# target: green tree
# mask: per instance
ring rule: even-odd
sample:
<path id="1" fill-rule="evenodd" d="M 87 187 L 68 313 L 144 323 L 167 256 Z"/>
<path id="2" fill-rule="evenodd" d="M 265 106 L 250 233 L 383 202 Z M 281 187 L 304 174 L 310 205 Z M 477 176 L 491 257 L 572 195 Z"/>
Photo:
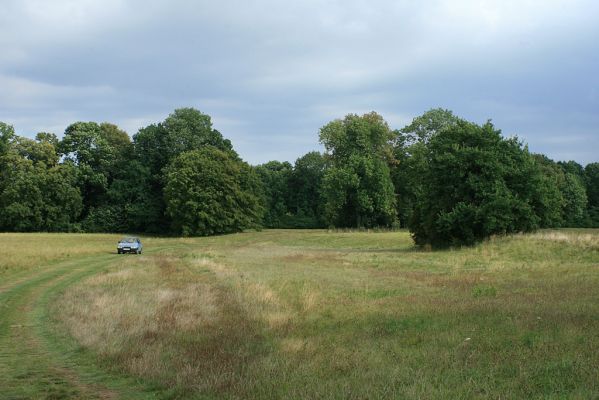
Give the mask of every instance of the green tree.
<path id="1" fill-rule="evenodd" d="M 175 158 L 184 152 L 201 149 L 207 146 L 211 146 L 227 153 L 232 159 L 239 159 L 237 153 L 233 150 L 231 142 L 223 137 L 217 130 L 213 129 L 210 117 L 192 108 L 184 108 L 176 110 L 161 123 L 153 124 L 139 130 L 133 138 L 135 150 L 135 157 L 145 169 L 144 178 L 138 185 L 143 187 L 143 197 L 138 204 L 144 204 L 143 209 L 133 207 L 134 213 L 131 217 L 136 226 L 140 226 L 144 231 L 161 232 L 167 232 L 172 225 L 169 215 L 166 211 L 167 206 L 164 197 L 163 191 L 166 184 L 165 177 L 165 170 Z"/>
<path id="2" fill-rule="evenodd" d="M 166 171 L 165 197 L 167 205 L 167 212 L 172 219 L 174 232 L 186 236 L 201 236 L 234 232 L 258 226 L 262 216 L 262 211 L 258 194 L 259 180 L 248 164 L 234 158 L 228 153 L 210 146 L 205 146 L 201 149 L 182 153 L 170 164 Z"/>
<path id="3" fill-rule="evenodd" d="M 320 141 L 325 147 L 330 165 L 323 178 L 324 213 L 326 221 L 329 225 L 343 227 L 363 227 L 390 226 L 396 218 L 394 190 L 390 175 L 389 164 L 392 159 L 391 139 L 392 134 L 387 124 L 380 115 L 373 112 L 361 116 L 349 114 L 342 120 L 334 120 L 320 129 Z"/>
<path id="4" fill-rule="evenodd" d="M 561 167 L 564 172 L 565 173 L 569 173 L 579 177 L 584 180 L 584 167 L 580 164 L 572 160 L 569 161 L 559 161 L 557 164 Z"/>
<path id="5" fill-rule="evenodd" d="M 553 228 L 563 226 L 563 215 L 562 211 L 564 200 L 562 193 L 560 189 L 563 186 L 565 178 L 562 168 L 556 163 L 545 155 L 539 154 L 533 154 L 536 163 L 542 175 L 540 184 L 533 186 L 538 192 L 538 197 L 539 201 L 536 207 L 537 213 L 541 219 L 539 224 L 541 228 Z"/>
<path id="6" fill-rule="evenodd" d="M 290 227 L 307 228 L 315 228 L 324 226 L 322 196 L 322 184 L 326 168 L 326 161 L 321 153 L 314 151 L 306 154 L 295 161 L 294 167 L 289 179 L 288 188 L 289 195 L 288 200 L 289 209 L 292 215 Z"/>
<path id="7" fill-rule="evenodd" d="M 413 119 L 411 123 L 400 130 L 399 134 L 396 138 L 396 145 L 398 141 L 401 147 L 405 147 L 418 142 L 424 143 L 428 143 L 432 137 L 446 129 L 455 126 L 461 119 L 453 114 L 450 110 L 439 108 L 429 110 L 420 116 Z"/>
<path id="8" fill-rule="evenodd" d="M 423 189 L 419 195 L 409 228 L 417 244 L 438 247 L 473 244 L 495 234 L 535 230 L 541 221 L 536 208 L 540 203 L 538 186 L 544 182 L 542 174 L 534 159 L 517 139 L 504 139 L 499 131 L 489 122 L 482 126 L 459 120 L 455 125 L 444 130 L 431 138 L 427 146 L 427 158 L 426 169 L 422 175 Z"/>
<path id="9" fill-rule="evenodd" d="M 587 202 L 586 183 L 587 179 L 584 167 L 575 161 L 558 161 L 557 163 L 563 172 L 564 176 L 560 183 L 560 189 L 563 199 L 562 214 L 565 227 L 584 227 L 590 224 L 587 206 Z"/>
<path id="10" fill-rule="evenodd" d="M 14 127 L 12 126 L 0 121 L 0 156 L 5 154 L 8 150 L 11 142 L 15 135 Z"/>
<path id="11" fill-rule="evenodd" d="M 587 196 L 585 186 L 580 176 L 574 174 L 566 171 L 564 182 L 561 191 L 564 200 L 562 209 L 564 224 L 564 226 L 571 227 L 581 227 L 585 226 L 587 201 Z"/>
<path id="12" fill-rule="evenodd" d="M 596 228 L 599 227 L 599 163 L 591 163 L 585 166 L 585 175 L 586 189 L 588 201 L 588 207 L 589 221 L 591 226 Z"/>
<path id="13" fill-rule="evenodd" d="M 422 182 L 421 175 L 426 167 L 426 147 L 431 138 L 446 129 L 455 126 L 461 119 L 454 115 L 452 111 L 440 108 L 432 109 L 413 119 L 411 123 L 400 130 L 394 131 L 393 150 L 395 161 L 392 165 L 391 173 L 397 199 L 397 211 L 401 226 L 406 227 L 411 217 L 417 197 L 422 190 Z"/>
<path id="14" fill-rule="evenodd" d="M 115 125 L 108 123 L 99 124 L 94 122 L 77 122 L 68 126 L 58 147 L 66 162 L 76 166 L 79 176 L 79 187 L 83 196 L 84 208 L 84 217 L 88 216 L 92 210 L 106 205 L 109 200 L 106 195 L 109 188 L 115 176 L 121 172 L 132 152 L 132 145 L 127 133 L 119 129 Z M 94 227 L 87 223 L 91 230 L 101 230 Z"/>
<path id="15" fill-rule="evenodd" d="M 7 142 L 1 162 L 5 167 L 0 169 L 0 230 L 7 231 L 67 231 L 75 228 L 75 223 L 81 212 L 82 204 L 80 192 L 75 185 L 77 175 L 75 170 L 69 165 L 58 165 L 56 151 L 53 144 L 43 140 L 36 141 L 14 135 L 14 130 L 11 135 L 11 139 Z"/>
<path id="16" fill-rule="evenodd" d="M 263 203 L 265 206 L 265 211 L 263 219 L 263 225 L 270 228 L 287 228 L 287 215 L 289 212 L 289 182 L 292 172 L 292 165 L 288 162 L 271 161 L 255 167 L 254 168 L 262 184 L 262 191 Z"/>

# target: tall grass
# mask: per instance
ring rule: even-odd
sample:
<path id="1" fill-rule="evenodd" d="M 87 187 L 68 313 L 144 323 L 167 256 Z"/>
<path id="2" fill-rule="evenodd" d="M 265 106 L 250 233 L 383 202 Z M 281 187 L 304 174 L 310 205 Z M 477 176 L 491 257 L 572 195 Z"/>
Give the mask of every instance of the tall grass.
<path id="1" fill-rule="evenodd" d="M 54 306 L 56 318 L 84 347 L 96 352 L 105 364 L 169 389 L 174 397 L 263 398 L 592 398 L 599 396 L 599 317 L 599 231 L 544 231 L 536 234 L 494 238 L 473 248 L 428 252 L 414 248 L 407 232 L 340 232 L 283 230 L 186 240 L 186 247 L 176 252 L 162 251 L 150 256 L 126 257 L 109 272 L 93 277 L 67 291 Z"/>

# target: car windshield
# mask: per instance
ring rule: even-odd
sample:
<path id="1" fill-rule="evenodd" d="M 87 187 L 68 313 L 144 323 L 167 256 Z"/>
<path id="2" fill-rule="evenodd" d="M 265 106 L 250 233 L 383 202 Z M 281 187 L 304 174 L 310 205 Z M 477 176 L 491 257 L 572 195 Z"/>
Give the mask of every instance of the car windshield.
<path id="1" fill-rule="evenodd" d="M 128 237 L 123 239 L 122 238 L 121 242 L 128 243 L 132 243 L 136 242 L 136 238 Z"/>

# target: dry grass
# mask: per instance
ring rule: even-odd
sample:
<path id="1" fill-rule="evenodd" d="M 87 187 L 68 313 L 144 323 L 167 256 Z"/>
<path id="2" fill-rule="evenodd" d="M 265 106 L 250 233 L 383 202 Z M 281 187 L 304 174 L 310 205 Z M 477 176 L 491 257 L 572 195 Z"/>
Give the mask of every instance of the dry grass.
<path id="1" fill-rule="evenodd" d="M 22 274 L 29 274 L 28 270 L 46 268 L 49 264 L 70 259 L 77 260 L 83 257 L 104 254 L 115 253 L 117 241 L 124 235 L 110 234 L 67 234 L 45 233 L 0 233 L 0 277 Z M 184 245 L 185 241 L 181 239 L 153 238 L 142 238 L 145 246 L 152 248 L 175 244 Z"/>
<path id="2" fill-rule="evenodd" d="M 424 252 L 413 248 L 407 233 L 331 233 L 323 231 L 269 231 L 200 239 L 186 239 L 186 251 L 124 258 L 122 264 L 69 290 L 56 305 L 57 315 L 77 340 L 120 369 L 172 389 L 175 397 L 212 396 L 219 398 L 589 398 L 599 397 L 599 360 L 595 357 L 599 330 L 599 231 L 556 231 L 494 239 L 470 249 Z"/>
<path id="3" fill-rule="evenodd" d="M 119 237 L 112 235 L 87 235 L 32 233 L 30 234 L 0 233 L 0 275 L 19 271 L 31 268 L 39 268 L 50 262 L 83 256 L 97 254 L 114 250 Z"/>
<path id="4" fill-rule="evenodd" d="M 160 255 L 153 257 L 141 257 L 128 261 L 111 272 L 94 277 L 70 291 L 55 305 L 56 312 L 71 334 L 84 346 L 94 349 L 102 358 L 115 362 L 129 373 L 186 391 L 212 391 L 218 394 L 223 388 L 243 387 L 240 372 L 251 357 L 253 342 L 261 340 L 258 333 L 226 286 L 219 283 L 212 274 L 196 267 L 206 267 L 207 263 L 186 263 L 172 255 Z"/>

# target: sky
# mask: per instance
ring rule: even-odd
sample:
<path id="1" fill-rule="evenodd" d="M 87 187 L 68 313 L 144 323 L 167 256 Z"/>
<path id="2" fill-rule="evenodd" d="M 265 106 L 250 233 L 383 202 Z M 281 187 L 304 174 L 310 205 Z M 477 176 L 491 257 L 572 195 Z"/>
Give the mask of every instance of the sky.
<path id="1" fill-rule="evenodd" d="M 309 151 L 322 149 L 317 140 L 320 127 L 350 113 L 361 114 L 376 110 L 396 130 L 431 108 L 446 108 L 463 118 L 480 124 L 490 119 L 507 136 L 517 135 L 534 152 L 543 153 L 556 160 L 574 160 L 582 164 L 599 161 L 599 2 L 592 0 L 497 1 L 453 0 L 288 1 L 254 0 L 189 1 L 177 0 L 0 0 L 0 121 L 11 124 L 19 135 L 33 137 L 42 130 L 61 136 L 67 126 L 76 121 L 112 122 L 133 136 L 139 128 L 164 120 L 175 108 L 194 107 L 211 116 L 214 127 L 231 140 L 242 158 L 254 165 L 272 160 L 292 161 Z"/>

